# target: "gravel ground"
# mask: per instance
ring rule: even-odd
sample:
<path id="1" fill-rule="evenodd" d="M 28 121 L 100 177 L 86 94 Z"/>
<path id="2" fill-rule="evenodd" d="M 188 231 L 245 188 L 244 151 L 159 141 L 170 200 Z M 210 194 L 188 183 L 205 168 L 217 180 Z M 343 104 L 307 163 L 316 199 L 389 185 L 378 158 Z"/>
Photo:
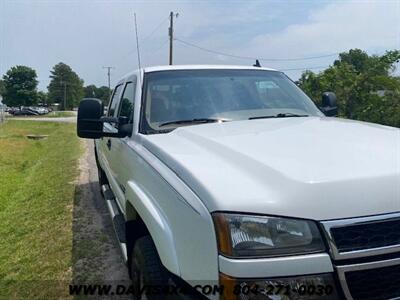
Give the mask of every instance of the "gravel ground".
<path id="1" fill-rule="evenodd" d="M 95 161 L 93 141 L 84 139 L 85 153 L 80 160 L 80 169 L 81 173 L 77 187 L 73 213 L 73 274 L 74 282 L 79 283 L 107 283 L 116 284 L 129 282 L 128 272 L 121 253 L 106 204 L 99 191 L 97 169 Z"/>

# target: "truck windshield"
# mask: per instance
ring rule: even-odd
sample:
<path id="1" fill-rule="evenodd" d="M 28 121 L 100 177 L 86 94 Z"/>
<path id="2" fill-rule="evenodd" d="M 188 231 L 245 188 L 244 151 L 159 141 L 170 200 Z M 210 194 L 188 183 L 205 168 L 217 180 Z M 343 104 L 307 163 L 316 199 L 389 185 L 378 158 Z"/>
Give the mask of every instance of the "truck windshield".
<path id="1" fill-rule="evenodd" d="M 204 70 L 182 70 L 164 71 L 145 73 L 145 86 L 141 118 L 141 133 L 156 133 L 167 132 L 177 127 L 189 125 L 240 120 L 250 120 L 262 118 L 322 116 L 322 114 L 310 99 L 289 79 L 283 73 L 276 71 L 232 69 L 208 69 Z"/>

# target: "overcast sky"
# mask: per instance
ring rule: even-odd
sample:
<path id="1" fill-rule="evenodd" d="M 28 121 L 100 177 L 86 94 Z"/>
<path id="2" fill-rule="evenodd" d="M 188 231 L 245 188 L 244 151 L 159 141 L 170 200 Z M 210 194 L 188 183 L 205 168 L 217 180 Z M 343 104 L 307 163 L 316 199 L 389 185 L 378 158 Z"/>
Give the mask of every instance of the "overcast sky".
<path id="1" fill-rule="evenodd" d="M 61 62 L 69 64 L 87 84 L 106 85 L 107 81 L 105 66 L 113 66 L 112 83 L 125 74 L 137 67 L 133 12 L 137 13 L 142 66 L 168 64 L 168 15 L 171 10 L 179 13 L 175 26 L 175 36 L 182 40 L 208 49 L 239 56 L 268 58 L 272 59 L 299 58 L 328 55 L 358 47 L 372 54 L 380 54 L 389 49 L 400 49 L 400 0 L 384 1 L 200 1 L 32 1 L 0 0 L 0 73 L 1 77 L 13 65 L 28 65 L 36 70 L 40 81 L 39 88 L 45 90 L 49 82 L 49 72 L 56 63 Z M 249 65 L 255 62 L 251 59 L 240 59 L 206 52 L 175 41 L 174 64 L 232 64 Z M 317 59 L 293 61 L 262 61 L 262 65 L 283 70 L 312 68 L 317 71 L 331 64 L 336 56 L 330 56 Z M 303 70 L 287 70 L 287 74 L 295 80 Z"/>

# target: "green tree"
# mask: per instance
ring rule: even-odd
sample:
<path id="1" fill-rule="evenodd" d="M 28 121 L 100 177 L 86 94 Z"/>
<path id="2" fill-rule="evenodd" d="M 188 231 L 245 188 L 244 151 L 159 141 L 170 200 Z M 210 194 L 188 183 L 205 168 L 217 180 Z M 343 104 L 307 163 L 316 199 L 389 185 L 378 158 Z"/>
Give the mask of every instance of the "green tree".
<path id="1" fill-rule="evenodd" d="M 110 89 L 106 86 L 102 86 L 98 88 L 97 93 L 97 97 L 102 100 L 102 102 L 106 105 L 108 105 L 110 98 L 112 90 Z"/>
<path id="2" fill-rule="evenodd" d="M 34 105 L 37 101 L 37 86 L 38 84 L 36 71 L 30 67 L 24 66 L 19 65 L 11 68 L 3 77 L 4 90 L 2 96 L 3 94 L 3 103 L 9 106 L 27 106 Z"/>
<path id="3" fill-rule="evenodd" d="M 49 103 L 59 103 L 62 110 L 70 109 L 70 110 L 77 106 L 84 94 L 83 84 L 83 80 L 73 71 L 71 67 L 61 62 L 54 66 L 50 76 L 51 80 L 48 89 L 48 99 Z"/>
<path id="4" fill-rule="evenodd" d="M 4 95 L 5 91 L 5 86 L 4 81 L 0 79 L 0 96 Z"/>
<path id="5" fill-rule="evenodd" d="M 47 93 L 42 91 L 39 91 L 37 94 L 38 102 L 37 100 L 38 104 L 44 105 L 47 105 L 48 104 Z"/>
<path id="6" fill-rule="evenodd" d="M 89 85 L 85 87 L 84 88 L 84 97 L 87 98 L 96 98 L 96 94 L 97 88 L 95 85 Z"/>
<path id="7" fill-rule="evenodd" d="M 84 88 L 84 97 L 87 98 L 97 98 L 101 100 L 106 105 L 108 104 L 110 93 L 111 95 L 111 90 L 107 87 L 105 86 L 97 87 L 94 85 L 89 85 Z"/>
<path id="8" fill-rule="evenodd" d="M 400 59 L 400 51 L 387 51 L 384 55 L 380 56 L 374 55 L 370 56 L 366 53 L 358 49 L 353 49 L 348 52 L 339 54 L 339 59 L 334 62 L 333 65 L 324 71 L 317 74 L 310 71 L 304 72 L 299 80 L 299 85 L 319 106 L 321 94 L 325 91 L 332 91 L 336 93 L 338 99 L 339 111 L 339 116 L 354 119 L 378 123 L 400 127 L 400 79 L 392 75 L 396 64 Z"/>

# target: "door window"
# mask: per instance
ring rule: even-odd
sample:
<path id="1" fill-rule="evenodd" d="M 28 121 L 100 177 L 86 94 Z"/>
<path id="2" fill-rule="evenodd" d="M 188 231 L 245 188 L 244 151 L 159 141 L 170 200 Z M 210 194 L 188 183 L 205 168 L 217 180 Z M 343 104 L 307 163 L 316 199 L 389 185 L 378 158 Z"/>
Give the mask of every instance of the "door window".
<path id="1" fill-rule="evenodd" d="M 135 94 L 135 84 L 132 82 L 128 82 L 125 87 L 121 100 L 120 104 L 119 109 L 118 117 L 127 117 L 129 121 L 127 122 L 129 123 L 133 123 L 134 102 Z"/>
<path id="2" fill-rule="evenodd" d="M 109 107 L 108 111 L 107 116 L 112 117 L 114 116 L 116 112 L 115 111 L 117 106 L 120 93 L 122 86 L 123 85 L 119 85 L 115 87 L 114 91 Z"/>

